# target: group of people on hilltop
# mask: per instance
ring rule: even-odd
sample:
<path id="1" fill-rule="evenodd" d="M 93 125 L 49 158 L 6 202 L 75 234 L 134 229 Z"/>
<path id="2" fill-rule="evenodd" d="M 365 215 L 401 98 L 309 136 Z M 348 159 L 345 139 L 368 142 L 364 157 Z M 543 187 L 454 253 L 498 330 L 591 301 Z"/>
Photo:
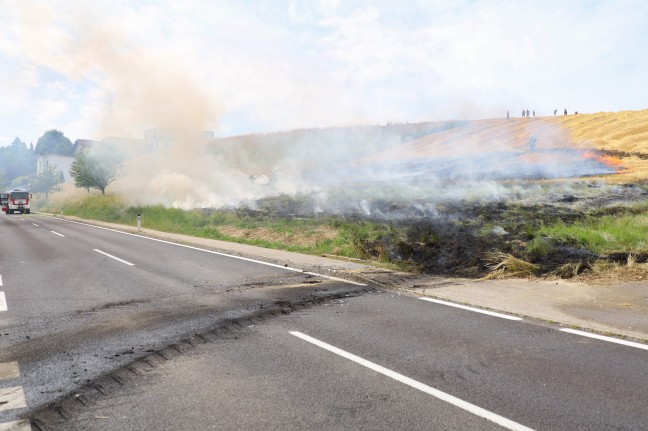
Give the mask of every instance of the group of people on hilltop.
<path id="1" fill-rule="evenodd" d="M 535 110 L 530 111 L 527 109 L 523 109 L 522 112 L 522 117 L 525 118 L 530 118 L 531 116 L 536 117 L 536 113 Z M 508 110 L 507 109 L 506 115 L 506 119 L 510 119 L 510 114 Z M 559 110 L 555 109 L 553 113 L 555 117 L 556 116 Z M 564 110 L 564 115 L 568 115 L 568 112 L 566 107 Z M 575 114 L 578 114 L 578 111 L 575 111 Z"/>
<path id="2" fill-rule="evenodd" d="M 568 115 L 568 112 L 566 108 L 564 110 L 564 115 Z M 555 108 L 554 112 L 554 116 L 556 116 L 558 111 Z M 578 111 L 575 111 L 575 114 L 578 114 Z"/>

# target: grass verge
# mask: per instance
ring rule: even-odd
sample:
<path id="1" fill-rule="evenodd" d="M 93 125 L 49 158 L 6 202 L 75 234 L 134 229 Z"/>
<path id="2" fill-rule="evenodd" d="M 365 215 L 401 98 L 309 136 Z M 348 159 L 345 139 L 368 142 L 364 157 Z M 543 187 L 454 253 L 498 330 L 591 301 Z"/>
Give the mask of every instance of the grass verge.
<path id="1" fill-rule="evenodd" d="M 242 209 L 223 210 L 211 209 L 185 210 L 165 207 L 160 205 L 127 207 L 114 194 L 105 196 L 89 196 L 83 199 L 67 203 L 64 209 L 64 214 L 89 219 L 98 220 L 132 226 L 136 226 L 138 213 L 142 215 L 142 227 L 149 229 L 204 238 L 215 239 L 308 254 L 336 256 L 363 260 L 396 268 L 402 267 L 400 261 L 392 262 L 383 242 L 384 238 L 395 233 L 390 225 L 366 221 L 348 220 L 336 217 L 300 218 L 282 217 L 270 214 L 252 214 L 250 210 Z M 61 208 L 48 208 L 46 204 L 41 210 L 58 214 Z"/>
<path id="2" fill-rule="evenodd" d="M 138 214 L 142 214 L 142 227 L 150 229 L 316 255 L 330 255 L 364 260 L 392 268 L 423 271 L 429 273 L 475 277 L 528 277 L 543 276 L 571 278 L 603 273 L 605 266 L 601 262 L 613 262 L 617 273 L 623 268 L 636 265 L 630 273 L 639 275 L 648 260 L 648 204 L 638 204 L 634 206 L 581 211 L 551 205 L 524 207 L 516 203 L 483 203 L 459 202 L 439 207 L 439 217 L 394 221 L 364 219 L 357 216 L 341 216 L 293 215 L 295 204 L 308 205 L 285 197 L 266 202 L 256 208 L 180 210 L 161 206 L 126 206 L 115 196 L 90 196 L 80 200 L 66 203 L 64 214 L 135 226 Z M 59 212 L 51 207 L 50 212 Z"/>

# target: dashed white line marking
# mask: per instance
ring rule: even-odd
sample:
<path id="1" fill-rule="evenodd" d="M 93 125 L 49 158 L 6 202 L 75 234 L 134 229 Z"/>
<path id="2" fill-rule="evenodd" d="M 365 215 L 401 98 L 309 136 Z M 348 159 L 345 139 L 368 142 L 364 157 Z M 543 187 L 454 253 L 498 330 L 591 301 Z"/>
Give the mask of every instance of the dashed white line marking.
<path id="1" fill-rule="evenodd" d="M 51 231 L 52 233 L 61 237 L 65 237 L 66 236 L 55 231 Z"/>
<path id="2" fill-rule="evenodd" d="M 32 429 L 29 420 L 25 419 L 22 420 L 4 423 L 0 423 L 0 431 L 32 431 Z"/>
<path id="3" fill-rule="evenodd" d="M 6 311 L 8 310 L 6 300 L 5 295 L 3 291 L 0 291 L 0 311 Z"/>
<path id="4" fill-rule="evenodd" d="M 614 343 L 645 350 L 648 350 L 648 345 L 644 344 L 620 339 L 601 335 L 593 333 L 566 328 L 562 328 L 560 331 L 573 334 L 596 339 L 600 340 Z"/>
<path id="5" fill-rule="evenodd" d="M 289 271 L 307 274 L 319 277 L 343 282 L 349 284 L 360 286 L 366 286 L 367 284 L 325 275 L 323 274 L 311 272 L 307 272 L 301 269 L 291 267 L 267 262 L 215 251 L 173 242 L 125 232 L 114 229 L 103 227 L 75 221 L 62 219 L 55 217 L 54 218 L 70 223 L 78 224 L 90 227 L 144 239 L 163 243 L 185 248 L 204 252 L 221 256 L 245 261 L 278 268 Z"/>
<path id="6" fill-rule="evenodd" d="M 16 378 L 20 377 L 20 373 L 19 368 L 17 362 L 10 362 L 6 363 L 0 363 L 0 380 L 4 380 L 9 379 Z"/>
<path id="7" fill-rule="evenodd" d="M 94 249 L 94 252 L 95 251 L 106 256 L 130 266 L 134 266 L 134 264 L 107 253 L 97 249 Z"/>
<path id="8" fill-rule="evenodd" d="M 27 407 L 23 388 L 20 386 L 15 386 L 17 387 L 0 388 L 0 411 L 4 411 L 12 409 L 23 408 Z"/>
<path id="9" fill-rule="evenodd" d="M 297 331 L 290 331 L 289 333 L 301 339 L 377 372 L 423 392 L 433 396 L 439 399 L 499 425 L 510 430 L 519 431 L 532 431 L 532 429 L 463 400 L 417 381 L 379 365 L 319 340 Z"/>
<path id="10" fill-rule="evenodd" d="M 32 222 L 31 224 L 37 227 L 39 227 L 39 225 L 37 224 Z"/>
<path id="11" fill-rule="evenodd" d="M 490 311 L 471 307 L 463 305 L 445 301 L 435 299 L 431 298 L 420 298 L 420 299 L 431 302 L 449 306 L 471 311 L 488 315 L 501 318 L 510 320 L 519 321 L 523 320 L 522 318 L 515 316 L 508 315 Z"/>

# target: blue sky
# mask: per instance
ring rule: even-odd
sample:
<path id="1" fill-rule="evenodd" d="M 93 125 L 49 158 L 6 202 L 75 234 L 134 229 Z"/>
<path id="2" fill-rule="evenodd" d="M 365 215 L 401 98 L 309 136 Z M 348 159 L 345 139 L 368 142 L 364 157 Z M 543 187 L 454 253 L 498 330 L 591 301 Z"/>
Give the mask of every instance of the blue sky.
<path id="1" fill-rule="evenodd" d="M 27 0 L 0 0 L 0 95 L 0 145 L 8 145 L 16 136 L 33 143 L 48 129 L 57 128 L 73 140 L 79 138 L 100 139 L 107 136 L 143 137 L 143 129 L 163 124 L 214 130 L 217 136 L 316 127 L 499 117 L 509 109 L 514 116 L 525 107 L 547 116 L 555 109 L 584 112 L 648 109 L 648 25 L 648 2 L 634 1 L 451 1 L 421 0 L 403 1 L 275 0 L 245 1 L 193 0 L 145 1 L 107 0 L 55 2 Z"/>

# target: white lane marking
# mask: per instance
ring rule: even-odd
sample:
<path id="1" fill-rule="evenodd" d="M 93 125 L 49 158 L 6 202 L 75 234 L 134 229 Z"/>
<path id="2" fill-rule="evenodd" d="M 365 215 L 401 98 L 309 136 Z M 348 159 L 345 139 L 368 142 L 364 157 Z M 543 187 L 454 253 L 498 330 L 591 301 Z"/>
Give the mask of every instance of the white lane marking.
<path id="1" fill-rule="evenodd" d="M 39 225 L 37 224 L 32 222 L 31 224 L 37 227 L 39 227 Z"/>
<path id="2" fill-rule="evenodd" d="M 95 251 L 106 256 L 111 258 L 128 265 L 133 266 L 134 266 L 134 264 L 125 260 L 124 260 L 112 255 L 97 249 L 92 249 Z"/>
<path id="3" fill-rule="evenodd" d="M 0 291 L 0 311 L 7 311 L 8 309 L 4 292 L 2 291 Z"/>
<path id="4" fill-rule="evenodd" d="M 2 277 L 0 274 L 0 287 L 3 286 Z"/>
<path id="5" fill-rule="evenodd" d="M 290 269 L 297 272 L 303 272 L 304 274 L 323 278 L 331 280 L 336 281 L 342 282 L 359 286 L 366 286 L 366 284 L 336 277 L 318 273 L 305 271 L 293 268 Z M 264 262 L 260 262 L 258 263 L 262 263 Z"/>
<path id="6" fill-rule="evenodd" d="M 533 431 L 532 429 L 463 400 L 417 381 L 379 365 L 314 338 L 297 331 L 290 331 L 289 333 L 301 339 L 345 358 L 370 369 L 435 397 L 439 399 L 497 424 L 510 430 L 519 431 Z"/>
<path id="7" fill-rule="evenodd" d="M 52 233 L 61 237 L 65 237 L 64 235 L 54 231 L 51 231 Z"/>
<path id="8" fill-rule="evenodd" d="M 20 373 L 19 368 L 17 362 L 10 362 L 6 363 L 0 363 L 0 380 L 16 378 L 20 377 Z"/>
<path id="9" fill-rule="evenodd" d="M 15 386 L 17 387 L 0 388 L 0 411 L 27 407 L 23 388 L 20 386 Z"/>
<path id="10" fill-rule="evenodd" d="M 25 419 L 22 420 L 4 423 L 0 423 L 0 431 L 32 431 L 32 429 L 29 420 Z"/>
<path id="11" fill-rule="evenodd" d="M 25 221 L 25 219 L 24 218 L 20 218 L 21 221 Z"/>
<path id="12" fill-rule="evenodd" d="M 648 345 L 640 343 L 628 341 L 611 337 L 601 335 L 593 333 L 566 328 L 562 328 L 560 331 L 577 335 L 583 336 L 600 340 L 628 346 L 645 350 L 648 350 Z"/>
<path id="13" fill-rule="evenodd" d="M 488 315 L 505 319 L 517 321 L 521 321 L 523 319 L 519 317 L 503 314 L 481 309 L 471 307 L 455 303 L 439 300 L 431 298 L 420 298 L 420 299 L 431 302 L 463 309 Z"/>
<path id="14" fill-rule="evenodd" d="M 140 235 L 134 234 L 113 229 L 89 224 L 70 220 L 61 219 L 57 217 L 52 217 L 67 222 L 104 230 L 144 239 L 163 243 L 185 248 L 217 255 L 263 265 L 278 268 L 289 271 L 307 274 L 323 278 L 330 279 L 358 286 L 366 286 L 367 284 L 325 275 L 323 274 L 311 272 L 307 272 L 301 269 L 291 267 L 262 261 L 244 257 L 215 251 L 192 246 Z"/>

